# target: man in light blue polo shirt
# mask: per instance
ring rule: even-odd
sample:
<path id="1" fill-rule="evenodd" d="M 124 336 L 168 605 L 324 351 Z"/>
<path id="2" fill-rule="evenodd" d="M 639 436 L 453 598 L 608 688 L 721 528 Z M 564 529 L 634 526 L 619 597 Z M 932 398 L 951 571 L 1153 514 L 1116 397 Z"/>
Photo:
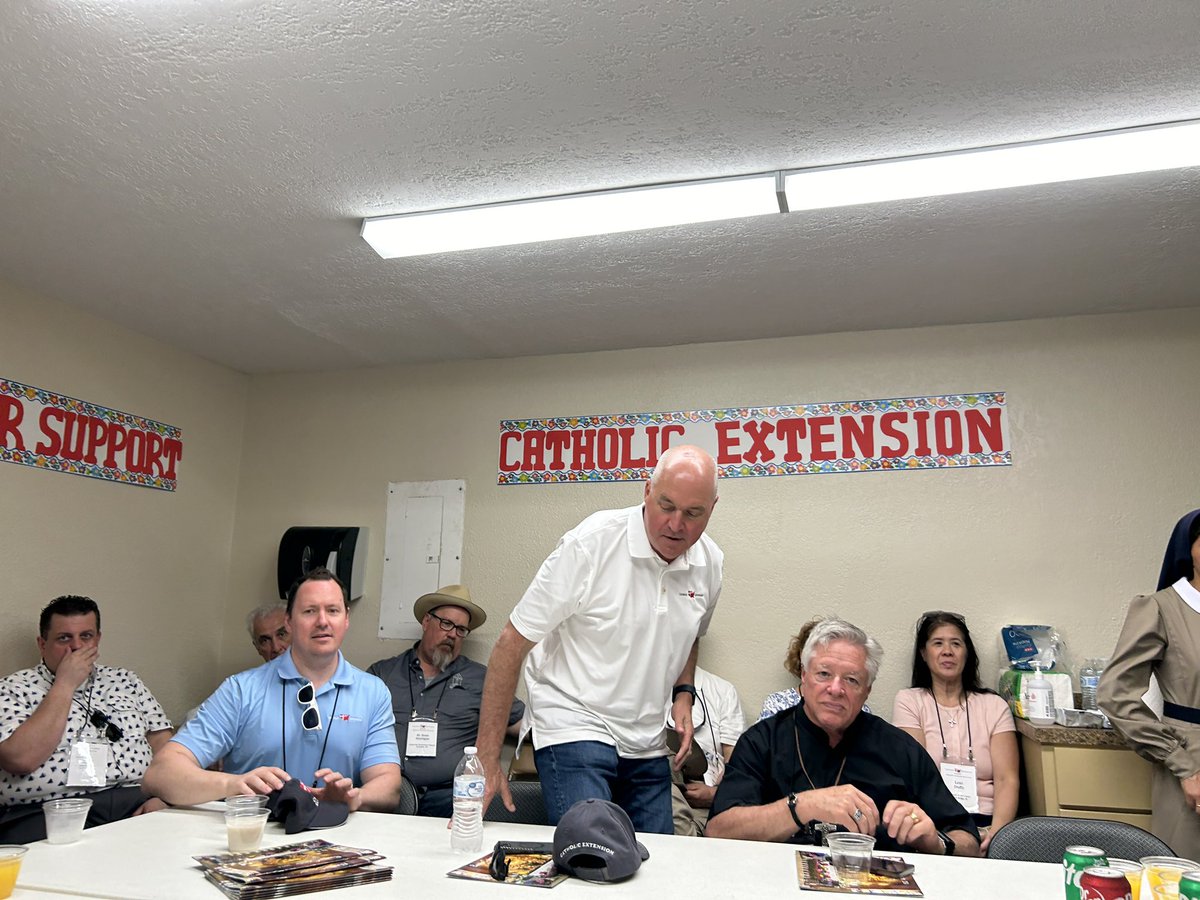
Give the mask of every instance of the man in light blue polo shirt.
<path id="1" fill-rule="evenodd" d="M 197 714 L 158 754 L 143 780 L 146 789 L 172 804 L 191 805 L 235 794 L 270 793 L 292 777 L 306 783 L 323 799 L 348 803 L 350 809 L 393 811 L 399 802 L 401 775 L 390 693 L 382 681 L 347 663 L 339 649 L 350 625 L 344 587 L 330 571 L 320 568 L 312 570 L 289 591 L 287 613 L 292 639 L 290 649 L 268 663 L 230 677 L 202 705 Z M 206 769 L 223 759 L 222 773 Z"/>

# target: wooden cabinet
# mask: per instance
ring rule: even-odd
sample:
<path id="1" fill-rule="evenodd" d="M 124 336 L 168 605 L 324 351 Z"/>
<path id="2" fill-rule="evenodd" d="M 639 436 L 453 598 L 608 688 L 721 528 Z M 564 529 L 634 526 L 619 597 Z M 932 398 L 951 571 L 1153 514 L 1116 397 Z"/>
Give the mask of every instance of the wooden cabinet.
<path id="1" fill-rule="evenodd" d="M 1017 720 L 1023 755 L 1023 777 L 1027 786 L 1032 814 L 1118 820 L 1149 830 L 1151 817 L 1151 765 L 1129 749 L 1115 732 L 1098 729 L 1084 729 L 1053 726 L 1035 726 L 1024 720 Z"/>

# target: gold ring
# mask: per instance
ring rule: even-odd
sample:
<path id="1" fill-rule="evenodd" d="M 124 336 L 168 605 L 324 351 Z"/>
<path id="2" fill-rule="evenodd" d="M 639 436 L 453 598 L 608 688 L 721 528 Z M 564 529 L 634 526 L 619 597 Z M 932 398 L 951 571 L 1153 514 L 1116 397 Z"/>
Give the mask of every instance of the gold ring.
<path id="1" fill-rule="evenodd" d="M 911 819 L 914 823 L 919 821 L 919 816 L 917 812 L 914 811 L 909 814 Z"/>

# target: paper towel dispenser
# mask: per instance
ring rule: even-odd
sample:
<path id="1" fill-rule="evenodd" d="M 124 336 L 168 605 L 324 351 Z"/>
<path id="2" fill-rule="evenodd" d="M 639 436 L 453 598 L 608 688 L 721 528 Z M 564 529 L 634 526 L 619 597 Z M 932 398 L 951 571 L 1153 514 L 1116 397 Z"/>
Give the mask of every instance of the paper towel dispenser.
<path id="1" fill-rule="evenodd" d="M 350 601 L 359 599 L 363 592 L 362 586 L 365 569 L 365 558 L 368 541 L 368 529 L 364 527 L 333 527 L 295 526 L 286 530 L 281 539 L 278 552 L 277 577 L 280 599 L 286 598 L 287 592 L 294 582 L 314 568 L 323 566 L 334 572 L 347 588 Z"/>

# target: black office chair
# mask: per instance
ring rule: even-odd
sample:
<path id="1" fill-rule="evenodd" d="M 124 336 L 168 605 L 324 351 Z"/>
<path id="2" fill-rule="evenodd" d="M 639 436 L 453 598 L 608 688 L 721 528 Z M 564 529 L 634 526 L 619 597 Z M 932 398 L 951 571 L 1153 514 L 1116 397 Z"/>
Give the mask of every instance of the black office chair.
<path id="1" fill-rule="evenodd" d="M 1136 826 L 1119 821 L 1049 816 L 1031 816 L 1017 819 L 1005 825 L 994 834 L 987 853 L 988 858 L 1042 862 L 1061 863 L 1065 848 L 1072 845 L 1086 845 L 1098 847 L 1111 857 L 1136 860 L 1146 856 L 1175 856 L 1174 851 L 1158 837 Z"/>
<path id="2" fill-rule="evenodd" d="M 516 808 L 515 812 L 510 812 L 504 805 L 498 795 L 484 815 L 485 821 L 540 825 L 549 824 L 541 788 L 540 781 L 510 781 L 508 785 Z"/>
<path id="3" fill-rule="evenodd" d="M 414 785 L 406 776 L 402 776 L 401 794 L 399 803 L 395 811 L 396 814 L 405 815 L 416 815 L 417 813 L 419 798 L 418 793 Z"/>

